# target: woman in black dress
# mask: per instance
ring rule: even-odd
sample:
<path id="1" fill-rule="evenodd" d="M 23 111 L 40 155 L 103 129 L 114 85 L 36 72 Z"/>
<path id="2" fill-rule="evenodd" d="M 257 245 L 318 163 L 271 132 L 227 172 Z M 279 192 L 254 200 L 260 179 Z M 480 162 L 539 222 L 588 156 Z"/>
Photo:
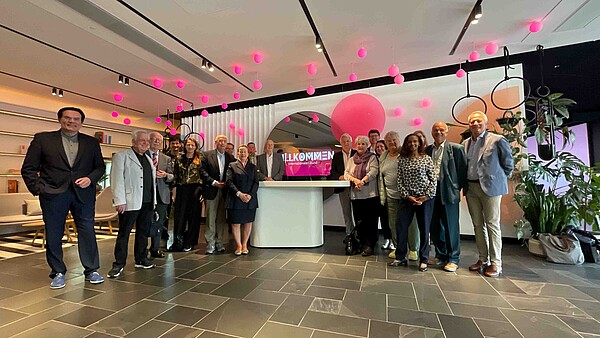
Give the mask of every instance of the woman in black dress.
<path id="1" fill-rule="evenodd" d="M 256 166 L 248 160 L 248 148 L 244 145 L 238 146 L 238 160 L 229 164 L 226 175 L 226 183 L 229 190 L 227 195 L 226 204 L 230 223 L 232 224 L 232 232 L 237 246 L 235 251 L 235 255 L 248 254 L 248 246 L 247 246 L 256 212 L 256 208 L 258 208 L 257 192 L 259 184 L 259 180 L 256 174 Z M 241 227 L 243 227 L 243 233 L 241 233 Z"/>

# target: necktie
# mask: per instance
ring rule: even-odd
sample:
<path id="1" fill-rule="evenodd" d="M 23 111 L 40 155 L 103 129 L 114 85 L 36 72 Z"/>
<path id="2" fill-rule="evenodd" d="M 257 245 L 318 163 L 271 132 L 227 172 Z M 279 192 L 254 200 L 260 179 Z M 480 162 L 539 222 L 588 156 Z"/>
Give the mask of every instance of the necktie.
<path id="1" fill-rule="evenodd" d="M 157 153 L 155 152 L 152 157 L 154 167 L 157 168 L 158 166 L 158 164 Z"/>

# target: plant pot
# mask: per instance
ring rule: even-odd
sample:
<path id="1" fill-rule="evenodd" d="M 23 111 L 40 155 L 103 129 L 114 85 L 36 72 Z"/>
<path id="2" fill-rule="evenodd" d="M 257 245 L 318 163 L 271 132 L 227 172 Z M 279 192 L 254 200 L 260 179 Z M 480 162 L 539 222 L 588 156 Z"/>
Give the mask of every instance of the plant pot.
<path id="1" fill-rule="evenodd" d="M 544 249 L 540 241 L 536 239 L 532 238 L 530 238 L 528 242 L 528 248 L 530 253 L 536 256 L 540 257 L 545 258 L 546 256 Z"/>

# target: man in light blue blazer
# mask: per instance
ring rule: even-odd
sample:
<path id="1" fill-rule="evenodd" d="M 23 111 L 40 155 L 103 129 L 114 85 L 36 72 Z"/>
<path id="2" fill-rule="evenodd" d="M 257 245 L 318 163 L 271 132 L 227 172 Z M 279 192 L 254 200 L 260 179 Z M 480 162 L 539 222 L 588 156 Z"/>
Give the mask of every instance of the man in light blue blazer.
<path id="1" fill-rule="evenodd" d="M 434 203 L 431 227 L 431 238 L 434 242 L 437 260 L 446 272 L 455 272 L 458 267 L 460 256 L 460 233 L 459 214 L 460 192 L 466 184 L 466 167 L 467 163 L 464 146 L 447 141 L 448 126 L 442 122 L 436 122 L 432 127 L 432 135 L 435 143 L 426 147 L 426 153 L 431 156 L 434 164 L 434 169 L 438 178 L 437 185 L 437 192 Z"/>
<path id="2" fill-rule="evenodd" d="M 503 136 L 491 133 L 486 130 L 488 120 L 486 115 L 478 110 L 469 115 L 469 128 L 472 136 L 463 142 L 467 155 L 467 184 L 465 188 L 468 207 L 473 223 L 479 255 L 479 260 L 468 268 L 472 271 L 480 271 L 484 269 L 484 274 L 489 277 L 498 277 L 502 270 L 501 250 L 502 246 L 502 241 L 500 221 L 500 209 L 502 195 L 507 194 L 508 190 L 507 178 L 511 175 L 514 168 L 514 161 L 509 143 Z"/>

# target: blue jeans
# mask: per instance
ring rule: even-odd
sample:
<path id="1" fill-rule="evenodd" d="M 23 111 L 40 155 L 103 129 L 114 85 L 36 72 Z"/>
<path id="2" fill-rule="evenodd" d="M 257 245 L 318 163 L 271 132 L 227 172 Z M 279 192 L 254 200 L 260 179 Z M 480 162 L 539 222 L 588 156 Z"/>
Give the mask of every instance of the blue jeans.
<path id="1" fill-rule="evenodd" d="M 427 263 L 430 249 L 429 238 L 429 233 L 433 209 L 433 200 L 430 199 L 417 206 L 414 205 L 406 199 L 400 200 L 396 226 L 397 238 L 398 245 L 396 251 L 396 259 L 401 260 L 406 259 L 408 249 L 407 247 L 409 227 L 416 213 L 416 216 L 420 237 L 419 260 L 422 263 Z"/>

